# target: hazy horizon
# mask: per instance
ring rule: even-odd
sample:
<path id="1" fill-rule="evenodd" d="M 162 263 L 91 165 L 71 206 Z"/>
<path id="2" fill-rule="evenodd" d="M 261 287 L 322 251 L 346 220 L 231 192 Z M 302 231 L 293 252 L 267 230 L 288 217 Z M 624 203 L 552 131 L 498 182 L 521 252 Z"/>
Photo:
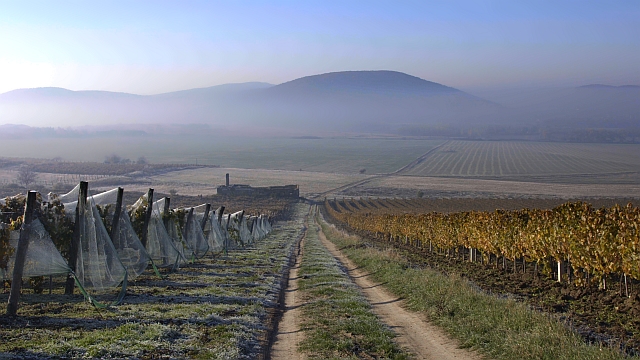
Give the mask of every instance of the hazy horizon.
<path id="1" fill-rule="evenodd" d="M 640 60 L 640 3 L 629 1 L 606 3 L 568 1 L 525 3 L 506 1 L 465 1 L 450 2 L 308 2 L 163 2 L 110 2 L 106 4 L 64 2 L 55 4 L 37 1 L 1 4 L 0 12 L 0 93 L 22 88 L 60 87 L 72 90 L 100 90 L 147 95 L 233 83 L 255 81 L 278 84 L 309 75 L 351 70 L 395 70 L 470 92 L 498 91 L 502 89 L 560 88 L 599 83 L 611 85 L 640 85 L 640 73 L 636 65 Z"/>

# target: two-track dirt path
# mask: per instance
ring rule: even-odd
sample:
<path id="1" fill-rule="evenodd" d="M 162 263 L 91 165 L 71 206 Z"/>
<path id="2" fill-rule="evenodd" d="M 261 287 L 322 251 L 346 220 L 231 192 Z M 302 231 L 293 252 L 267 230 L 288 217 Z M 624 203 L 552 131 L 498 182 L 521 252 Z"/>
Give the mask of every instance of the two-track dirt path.
<path id="1" fill-rule="evenodd" d="M 397 334 L 396 342 L 413 354 L 415 359 L 470 360 L 482 359 L 479 355 L 464 349 L 460 349 L 455 341 L 451 339 L 438 328 L 430 324 L 419 314 L 405 310 L 402 306 L 402 300 L 387 292 L 381 285 L 369 279 L 368 274 L 359 269 L 331 242 L 327 238 L 320 228 L 318 235 L 321 242 L 330 252 L 333 256 L 345 266 L 351 278 L 372 305 L 374 313 Z M 297 346 L 303 338 L 303 333 L 300 327 L 301 319 L 301 312 L 300 307 L 304 305 L 298 290 L 298 270 L 303 256 L 304 238 L 300 242 L 300 251 L 297 256 L 295 264 L 290 270 L 288 284 L 285 295 L 284 312 L 278 326 L 276 337 L 268 357 L 273 360 L 284 359 L 301 360 L 307 358 L 304 354 L 298 351 Z"/>
<path id="2" fill-rule="evenodd" d="M 430 324 L 419 314 L 405 310 L 402 306 L 402 300 L 386 291 L 381 285 L 369 279 L 368 274 L 359 269 L 330 241 L 321 230 L 318 235 L 322 243 L 331 253 L 337 259 L 344 265 L 353 281 L 361 288 L 364 295 L 372 305 L 374 311 L 384 323 L 388 325 L 397 335 L 396 340 L 399 344 L 410 351 L 418 359 L 441 359 L 446 360 L 450 359 L 465 360 L 482 359 L 479 355 L 468 350 L 459 348 L 456 342 L 448 337 L 442 330 Z"/>

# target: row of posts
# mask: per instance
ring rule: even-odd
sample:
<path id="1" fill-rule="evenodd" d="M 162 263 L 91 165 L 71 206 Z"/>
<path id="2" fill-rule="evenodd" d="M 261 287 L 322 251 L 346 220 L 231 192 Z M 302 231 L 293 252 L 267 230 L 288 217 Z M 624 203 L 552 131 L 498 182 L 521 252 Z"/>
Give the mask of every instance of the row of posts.
<path id="1" fill-rule="evenodd" d="M 21 289 L 24 266 L 29 243 L 29 229 L 32 222 L 36 204 L 37 191 L 29 191 L 26 200 L 23 223 L 20 230 L 20 236 L 17 247 L 10 293 L 8 301 L 7 316 L 16 316 Z M 69 264 L 71 271 L 76 272 L 77 257 L 80 241 L 80 234 L 82 219 L 87 206 L 88 188 L 88 182 L 80 181 L 78 200 L 75 215 L 74 230 L 70 247 Z M 154 189 L 150 188 L 147 194 L 148 205 L 146 211 L 140 241 L 146 249 L 147 243 L 148 228 L 153 209 L 153 199 Z M 118 232 L 119 219 L 122 209 L 124 188 L 118 187 L 117 200 L 112 223 L 111 237 Z M 69 295 L 73 294 L 75 286 L 75 280 L 73 276 L 69 276 L 65 284 L 65 294 Z M 204 216 L 200 225 L 204 230 L 211 208 L 211 204 L 206 204 Z M 194 208 L 190 208 L 185 229 L 185 237 L 193 217 Z M 163 211 L 168 214 L 170 206 L 170 198 L 166 198 Z M 217 220 L 220 222 L 225 206 L 221 206 Z"/>

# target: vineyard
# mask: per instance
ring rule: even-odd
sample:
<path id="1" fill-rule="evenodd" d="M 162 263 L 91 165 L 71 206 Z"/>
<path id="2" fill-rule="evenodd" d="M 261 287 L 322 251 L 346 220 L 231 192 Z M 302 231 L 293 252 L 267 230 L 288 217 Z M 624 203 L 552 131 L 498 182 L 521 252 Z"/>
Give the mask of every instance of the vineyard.
<path id="1" fill-rule="evenodd" d="M 153 189 L 127 208 L 123 203 L 125 190 L 118 188 L 88 197 L 88 183 L 82 182 L 68 194 L 49 194 L 47 199 L 35 192 L 29 192 L 28 197 L 20 195 L 5 198 L 0 203 L 2 218 L 2 233 L 0 239 L 0 274 L 4 280 L 10 281 L 13 276 L 31 278 L 30 282 L 39 284 L 33 288 L 35 292 L 42 292 L 42 284 L 46 275 L 72 274 L 81 292 L 90 302 L 100 304 L 86 290 L 91 288 L 99 293 L 118 286 L 122 287 L 121 294 L 126 291 L 127 279 L 132 280 L 150 266 L 158 273 L 157 267 L 171 266 L 175 269 L 191 260 L 202 257 L 208 253 L 215 254 L 251 244 L 265 237 L 270 230 L 269 216 L 278 217 L 286 210 L 288 203 L 272 201 L 270 213 L 251 215 L 243 209 L 224 216 L 225 206 L 211 211 L 211 204 L 170 208 L 170 199 L 165 197 L 153 203 Z M 72 282 L 65 287 L 65 293 L 73 294 Z M 281 207 L 274 211 L 273 205 Z"/>
<path id="2" fill-rule="evenodd" d="M 122 188 L 88 195 L 88 183 L 82 183 L 69 193 L 43 196 L 35 192 L 4 198 L 0 202 L 3 223 L 0 232 L 0 276 L 4 280 L 0 298 L 9 303 L 6 316 L 0 316 L 0 355 L 18 358 L 81 357 L 104 358 L 255 358 L 263 355 L 282 278 L 282 272 L 291 257 L 291 251 L 302 230 L 300 222 L 302 209 L 294 204 L 273 199 L 229 199 L 228 207 L 201 205 L 202 197 L 180 197 L 171 203 L 166 196 L 154 202 L 152 188 L 146 194 L 124 197 Z M 23 263 L 19 259 L 23 244 L 28 244 Z M 17 283 L 20 299 L 14 303 L 14 288 Z M 256 209 L 266 210 L 271 217 L 252 212 Z M 270 226 L 277 218 L 280 225 Z M 230 212 L 242 206 L 247 208 Z"/>
<path id="3" fill-rule="evenodd" d="M 495 178 L 516 178 L 536 176 L 589 175 L 623 173 L 637 173 L 640 169 L 639 147 L 635 145 L 620 145 L 604 144 L 594 145 L 559 143 L 548 143 L 505 141 L 449 141 L 432 154 L 417 164 L 408 168 L 401 173 L 405 175 Z"/>
<path id="4" fill-rule="evenodd" d="M 595 208 L 584 202 L 565 203 L 550 209 L 527 209 L 513 210 L 436 212 L 415 200 L 392 199 L 326 200 L 325 207 L 330 216 L 348 227 L 382 244 L 391 244 L 404 249 L 416 256 L 414 260 L 449 271 L 466 273 L 473 280 L 492 291 L 507 292 L 528 298 L 536 305 L 557 312 L 565 313 L 578 323 L 585 323 L 599 331 L 612 334 L 629 346 L 637 348 L 640 338 L 638 282 L 640 274 L 640 209 L 631 205 Z"/>

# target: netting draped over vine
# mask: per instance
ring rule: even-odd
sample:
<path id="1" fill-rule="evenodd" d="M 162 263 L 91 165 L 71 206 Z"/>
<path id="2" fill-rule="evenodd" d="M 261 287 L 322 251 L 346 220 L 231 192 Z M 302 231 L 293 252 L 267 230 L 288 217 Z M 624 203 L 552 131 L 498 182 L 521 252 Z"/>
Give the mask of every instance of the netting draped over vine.
<path id="1" fill-rule="evenodd" d="M 238 211 L 238 212 L 231 214 L 231 216 L 227 218 L 227 230 L 228 230 L 230 239 L 235 240 L 240 246 L 244 246 L 252 242 L 251 233 L 247 225 L 247 221 L 244 215 L 244 211 Z"/>
<path id="2" fill-rule="evenodd" d="M 138 276 L 146 269 L 150 262 L 151 258 L 140 241 L 133 228 L 129 217 L 126 211 L 122 210 L 119 215 L 117 224 L 110 224 L 116 231 L 112 233 L 110 238 L 116 250 L 120 260 L 127 270 L 129 279 L 132 279 Z M 87 197 L 87 203 L 93 206 L 100 206 L 106 223 L 111 223 L 115 213 L 115 206 L 118 196 L 118 187 L 111 190 Z M 68 193 L 57 197 L 64 205 L 66 215 L 74 219 L 77 206 L 77 200 L 79 192 L 79 185 Z M 57 195 L 49 194 L 50 201 Z"/>
<path id="3" fill-rule="evenodd" d="M 231 226 L 231 214 L 227 214 L 222 216 L 221 221 L 221 229 L 225 236 L 226 240 L 226 244 L 225 246 L 227 250 L 231 249 L 235 249 L 241 246 L 239 237 L 239 233 L 236 229 Z"/>
<path id="4" fill-rule="evenodd" d="M 204 234 L 207 240 L 209 247 L 209 251 L 216 253 L 225 250 L 225 245 L 227 241 L 227 233 L 221 224 L 221 215 L 220 213 L 221 209 L 209 212 L 209 217 L 204 228 Z M 198 221 L 202 221 L 204 215 L 204 211 L 200 212 L 200 207 L 195 207 Z"/>
<path id="5" fill-rule="evenodd" d="M 115 203 L 117 196 L 117 189 L 94 196 L 88 197 L 84 211 L 79 218 L 80 223 L 75 225 L 79 227 L 79 243 L 75 274 L 78 281 L 83 288 L 101 291 L 123 284 L 123 292 L 126 287 L 126 281 L 128 276 L 127 269 L 121 260 L 104 224 L 96 204 L 102 204 Z M 80 191 L 80 185 L 76 185 L 69 193 L 60 195 L 49 193 L 49 202 L 58 199 L 64 206 L 65 214 L 75 221 L 75 214 L 77 207 L 78 195 Z"/>
<path id="6" fill-rule="evenodd" d="M 267 233 L 270 233 L 273 229 L 271 223 L 266 215 L 262 215 L 265 229 Z"/>
<path id="7" fill-rule="evenodd" d="M 251 231 L 252 236 L 255 242 L 262 239 L 268 234 L 268 232 L 265 226 L 265 219 L 263 215 L 258 216 L 251 216 L 249 220 Z"/>
<path id="8" fill-rule="evenodd" d="M 72 190 L 65 194 L 60 194 L 48 193 L 49 201 L 52 201 L 54 197 L 58 199 L 62 204 L 76 202 L 78 198 L 78 196 L 80 189 L 80 184 L 77 184 Z"/>
<path id="9" fill-rule="evenodd" d="M 64 205 L 66 214 L 73 218 L 75 215 L 79 191 L 79 185 L 68 193 L 63 195 L 49 194 L 49 200 L 51 201 L 55 196 Z M 90 196 L 87 197 L 87 201 L 92 203 L 97 206 L 103 206 L 117 204 L 118 188 L 116 188 L 111 190 Z"/>
<path id="10" fill-rule="evenodd" d="M 140 275 L 148 266 L 152 259 L 140 241 L 133 228 L 129 215 L 123 207 L 119 215 L 117 224 L 111 224 L 112 228 L 111 239 L 118 253 L 120 259 L 127 269 L 130 280 Z M 107 222 L 113 219 L 115 214 L 115 205 L 117 201 L 118 192 L 118 188 L 116 188 L 105 192 L 91 196 L 90 201 L 97 205 L 101 205 L 104 213 L 108 219 Z"/>
<path id="11" fill-rule="evenodd" d="M 58 250 L 43 225 L 38 219 L 34 219 L 28 229 L 29 234 L 28 239 L 29 244 L 27 250 L 24 266 L 23 278 L 47 275 L 65 275 L 69 273 L 70 269 L 67 263 Z M 10 235 L 10 245 L 13 250 L 5 269 L 0 268 L 0 278 L 5 279 L 12 279 L 17 246 L 20 235 L 20 231 L 12 231 Z"/>
<path id="12" fill-rule="evenodd" d="M 255 242 L 259 240 L 261 235 L 259 232 L 257 224 L 257 217 L 252 215 L 248 216 L 247 225 L 251 235 L 252 241 Z"/>
<path id="13" fill-rule="evenodd" d="M 204 235 L 201 225 L 201 221 L 198 221 L 195 211 L 190 222 L 188 221 L 189 211 L 186 211 L 184 217 L 184 227 L 182 230 L 182 237 L 183 241 L 191 251 L 196 258 L 199 258 L 205 255 L 209 249 L 208 243 Z"/>
<path id="14" fill-rule="evenodd" d="M 92 289 L 103 291 L 117 286 L 122 283 L 126 287 L 127 272 L 126 268 L 120 260 L 116 249 L 113 244 L 103 223 L 99 212 L 96 206 L 89 201 L 79 219 L 80 239 L 75 273 L 78 280 L 85 289 Z"/>
<path id="15" fill-rule="evenodd" d="M 175 242 L 169 234 L 164 224 L 163 220 L 164 198 L 153 203 L 151 216 L 147 230 L 147 237 L 146 250 L 157 266 L 166 267 L 170 267 L 177 269 L 179 265 L 186 262 L 184 254 L 184 248 L 180 241 Z M 134 206 L 132 211 L 135 212 L 138 207 L 142 206 L 146 207 L 147 201 L 146 193 Z"/>

